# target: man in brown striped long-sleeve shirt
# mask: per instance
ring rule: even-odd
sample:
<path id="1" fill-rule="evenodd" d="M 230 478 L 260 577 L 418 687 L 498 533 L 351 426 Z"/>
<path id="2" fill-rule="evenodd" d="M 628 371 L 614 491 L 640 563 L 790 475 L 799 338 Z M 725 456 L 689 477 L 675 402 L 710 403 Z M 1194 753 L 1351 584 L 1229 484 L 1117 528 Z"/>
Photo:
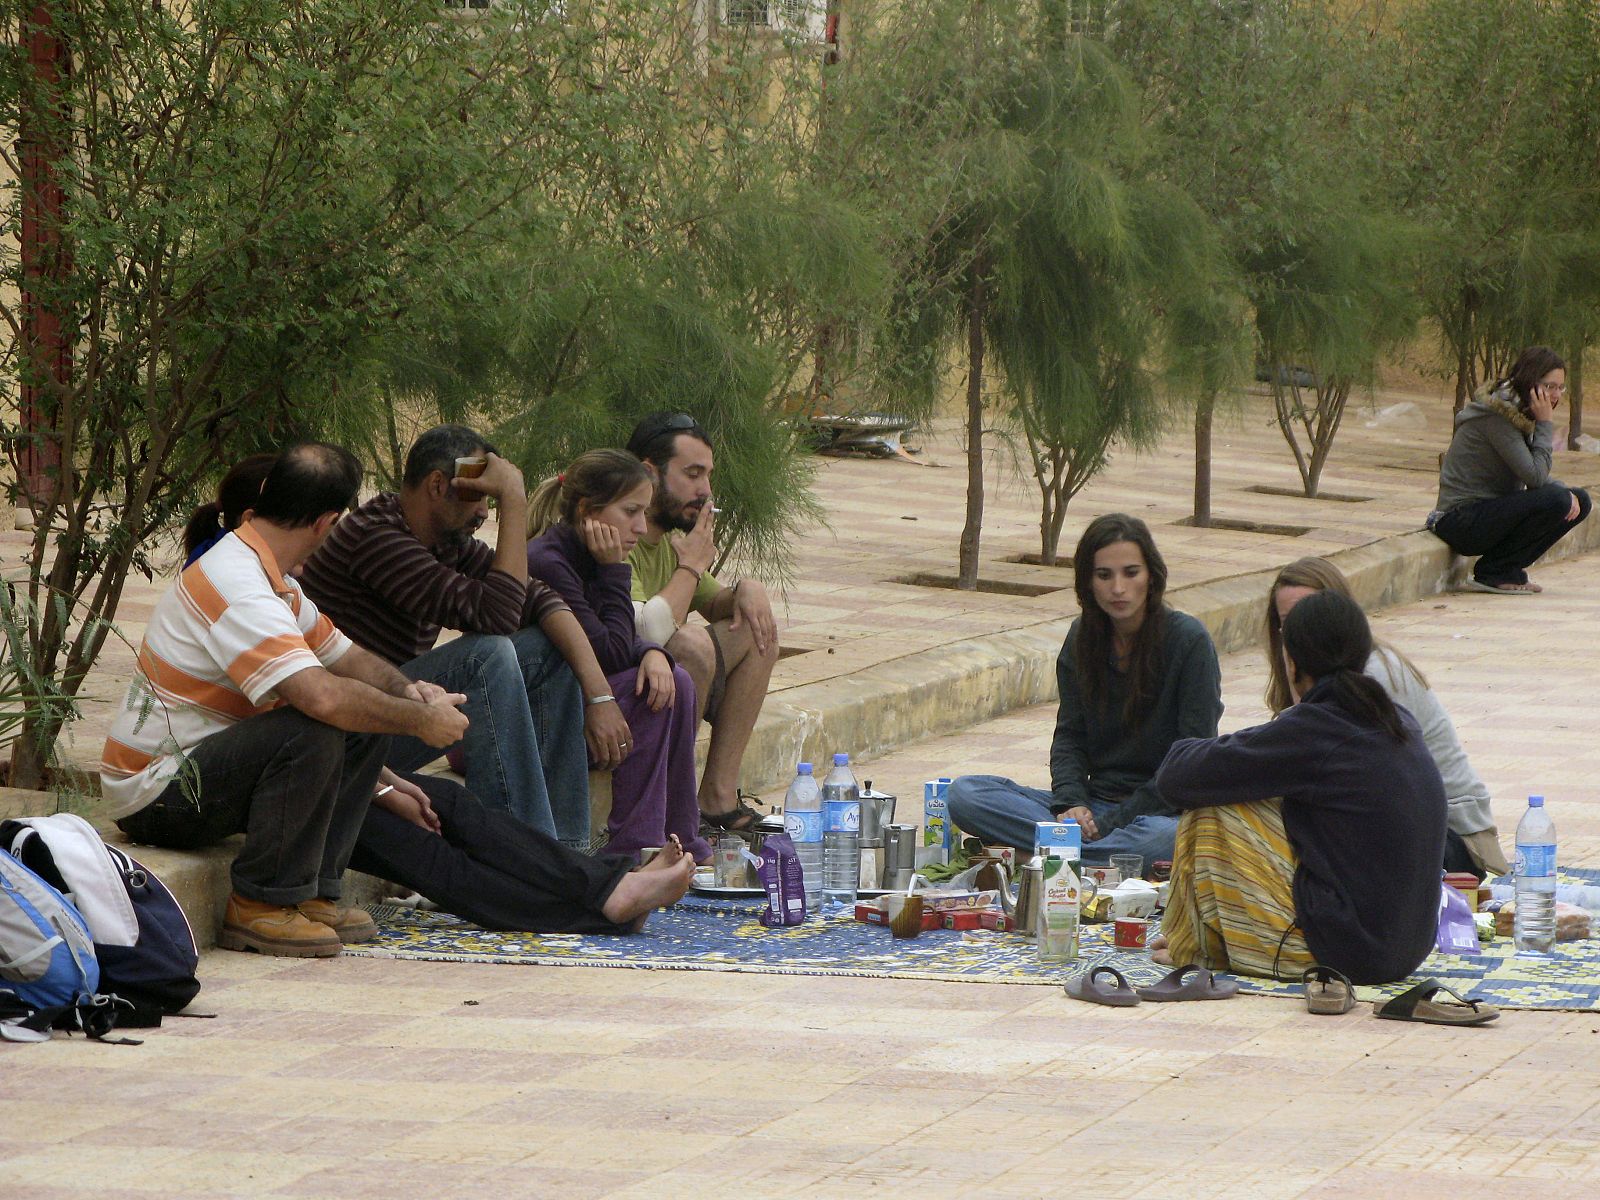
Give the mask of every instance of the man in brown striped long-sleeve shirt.
<path id="1" fill-rule="evenodd" d="M 528 578 L 524 531 L 526 495 L 521 473 L 474 430 L 447 424 L 424 433 L 409 451 L 400 491 L 378 495 L 346 516 L 306 565 L 301 581 L 306 592 L 353 641 L 397 665 L 404 673 L 468 695 L 463 709 L 470 721 L 463 747 L 467 787 L 488 807 L 505 809 L 540 830 L 585 851 L 589 840 L 588 771 L 589 745 L 601 765 L 628 742 L 627 726 L 610 697 L 586 637 L 564 602 L 549 588 Z M 396 770 L 414 770 L 440 754 L 414 739 L 396 738 L 387 763 Z M 499 527 L 494 548 L 473 536 L 487 518 L 489 498 L 497 502 Z M 485 458 L 488 464 L 477 478 L 457 477 L 457 459 Z M 442 628 L 461 630 L 463 636 L 435 647 Z"/>

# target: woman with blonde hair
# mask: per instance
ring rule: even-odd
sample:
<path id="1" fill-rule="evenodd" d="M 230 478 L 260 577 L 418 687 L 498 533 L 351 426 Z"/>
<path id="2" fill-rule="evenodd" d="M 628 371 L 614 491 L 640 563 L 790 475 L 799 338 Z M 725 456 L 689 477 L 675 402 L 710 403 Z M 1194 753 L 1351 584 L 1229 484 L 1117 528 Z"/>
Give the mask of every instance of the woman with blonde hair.
<path id="1" fill-rule="evenodd" d="M 701 834 L 693 749 L 697 723 L 693 680 L 661 647 L 640 637 L 636 629 L 628 554 L 647 529 L 645 515 L 653 496 L 653 480 L 644 463 L 624 450 L 602 449 L 581 454 L 563 473 L 545 480 L 529 499 L 528 572 L 561 594 L 585 632 L 609 684 L 611 694 L 588 699 L 588 703 L 618 703 L 631 732 L 631 744 L 613 775 L 613 799 L 605 851 L 627 853 L 664 844 L 674 834 L 698 863 L 710 859 L 711 847 Z"/>
<path id="2" fill-rule="evenodd" d="M 1509 869 L 1498 841 L 1487 789 L 1471 766 L 1449 716 L 1419 669 L 1397 649 L 1376 638 L 1363 672 L 1378 683 L 1396 703 L 1408 710 L 1419 723 L 1425 744 L 1444 781 L 1448 802 L 1448 829 L 1443 866 L 1446 871 L 1470 872 L 1482 878 L 1488 873 L 1505 874 Z M 1322 558 L 1304 557 L 1282 568 L 1268 593 L 1264 623 L 1269 674 L 1265 700 L 1275 715 L 1284 712 L 1293 702 L 1282 651 L 1282 620 L 1302 598 L 1324 590 L 1354 599 L 1348 581 L 1335 565 Z"/>

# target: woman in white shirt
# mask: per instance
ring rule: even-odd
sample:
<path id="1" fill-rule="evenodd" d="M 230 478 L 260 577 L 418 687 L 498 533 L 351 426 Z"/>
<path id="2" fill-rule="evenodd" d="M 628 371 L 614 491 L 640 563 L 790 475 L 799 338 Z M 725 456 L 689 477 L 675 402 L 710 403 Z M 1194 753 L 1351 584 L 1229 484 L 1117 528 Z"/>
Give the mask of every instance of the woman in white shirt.
<path id="1" fill-rule="evenodd" d="M 1443 867 L 1448 871 L 1469 871 L 1481 878 L 1490 873 L 1503 874 L 1509 871 L 1492 817 L 1489 792 L 1470 764 L 1448 714 L 1418 668 L 1397 649 L 1376 638 L 1364 672 L 1382 686 L 1394 702 L 1409 710 L 1422 729 L 1425 743 L 1445 783 L 1448 800 L 1448 830 Z M 1282 653 L 1282 619 L 1301 598 L 1318 591 L 1331 591 L 1353 598 L 1348 582 L 1336 566 L 1321 558 L 1305 557 L 1282 568 L 1273 584 L 1266 603 L 1265 632 L 1269 677 L 1265 700 L 1275 715 L 1293 704 Z"/>

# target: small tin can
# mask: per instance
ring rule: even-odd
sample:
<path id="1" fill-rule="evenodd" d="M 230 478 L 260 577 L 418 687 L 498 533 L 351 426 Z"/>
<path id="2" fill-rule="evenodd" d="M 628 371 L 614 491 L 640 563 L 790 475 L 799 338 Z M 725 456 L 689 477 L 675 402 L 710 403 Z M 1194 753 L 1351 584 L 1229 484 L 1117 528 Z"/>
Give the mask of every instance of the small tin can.
<path id="1" fill-rule="evenodd" d="M 1115 949 L 1131 951 L 1144 951 L 1147 947 L 1150 922 L 1147 918 L 1119 917 L 1114 920 L 1113 942 Z"/>
<path id="2" fill-rule="evenodd" d="M 1443 881 L 1446 885 L 1456 889 L 1464 898 L 1470 911 L 1478 911 L 1480 881 L 1478 877 L 1468 872 L 1450 872 L 1444 874 Z"/>

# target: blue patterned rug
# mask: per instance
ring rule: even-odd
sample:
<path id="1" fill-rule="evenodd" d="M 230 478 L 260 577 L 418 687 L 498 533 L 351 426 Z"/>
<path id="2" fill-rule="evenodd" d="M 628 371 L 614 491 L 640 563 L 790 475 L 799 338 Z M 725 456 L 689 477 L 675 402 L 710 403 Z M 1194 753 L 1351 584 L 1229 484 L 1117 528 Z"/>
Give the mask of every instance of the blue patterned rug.
<path id="1" fill-rule="evenodd" d="M 1153 982 L 1166 972 L 1143 956 L 1112 950 L 1107 925 L 1084 926 L 1080 962 L 1068 965 L 1038 963 L 1031 943 L 1011 933 L 935 931 L 897 942 L 886 929 L 842 918 L 809 921 L 799 926 L 768 930 L 758 923 L 761 901 L 712 900 L 691 895 L 673 908 L 652 914 L 644 932 L 628 937 L 488 932 L 443 914 L 382 905 L 372 907 L 380 932 L 377 940 L 347 948 L 352 956 L 494 963 L 873 977 L 943 981 L 1053 985 L 1084 969 L 1101 964 L 1115 966 L 1135 982 Z M 1467 995 L 1507 1008 L 1600 1011 L 1600 938 L 1560 944 L 1549 959 L 1515 958 L 1509 938 L 1499 938 L 1477 956 L 1431 956 L 1408 983 L 1357 989 L 1362 1001 L 1395 994 L 1419 979 L 1432 977 Z M 1239 976 L 1243 992 L 1299 999 L 1299 986 Z M 1600 882 L 1600 872 L 1571 872 L 1573 882 Z"/>

